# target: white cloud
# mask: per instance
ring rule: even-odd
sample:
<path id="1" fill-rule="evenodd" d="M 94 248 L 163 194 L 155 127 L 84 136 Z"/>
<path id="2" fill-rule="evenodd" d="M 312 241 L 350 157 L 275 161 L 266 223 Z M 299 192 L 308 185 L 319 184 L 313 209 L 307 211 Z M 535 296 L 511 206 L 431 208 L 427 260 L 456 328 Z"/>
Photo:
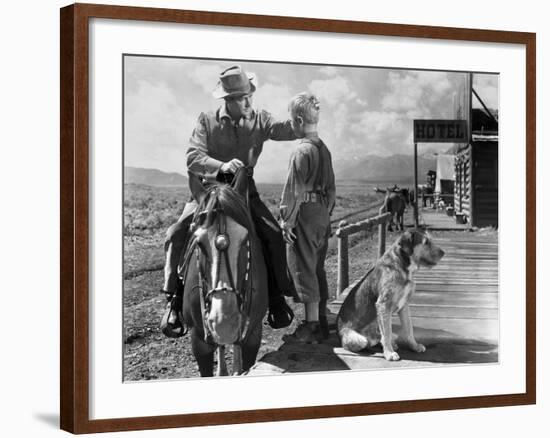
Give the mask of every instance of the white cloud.
<path id="1" fill-rule="evenodd" d="M 417 118 L 453 117 L 453 96 L 459 92 L 459 82 L 466 75 L 457 73 L 359 69 L 338 67 L 253 63 L 242 63 L 246 70 L 258 72 L 261 81 L 254 98 L 254 107 L 265 109 L 281 120 L 288 117 L 288 104 L 292 96 L 307 89 L 317 95 L 321 101 L 320 135 L 332 151 L 334 159 L 348 159 L 369 154 L 388 155 L 395 153 L 412 153 L 412 120 Z M 217 108 L 221 102 L 212 97 L 220 72 L 234 63 L 229 62 L 181 59 L 136 58 L 127 60 L 125 72 L 126 123 L 125 128 L 125 159 L 127 165 L 158 168 L 162 170 L 185 172 L 185 155 L 188 145 L 188 140 L 200 112 Z M 286 173 L 288 158 L 294 143 L 267 142 L 257 167 L 258 180 L 281 180 Z M 474 75 L 474 87 L 489 107 L 498 107 L 498 75 Z"/>
<path id="2" fill-rule="evenodd" d="M 382 100 L 382 108 L 394 111 L 409 111 L 437 103 L 451 87 L 451 83 L 448 78 L 447 73 L 441 72 L 409 72 L 405 74 L 402 73 L 390 72 L 388 76 L 388 82 L 389 90 Z"/>
<path id="3" fill-rule="evenodd" d="M 164 85 L 152 84 L 146 81 L 138 81 L 136 92 L 128 93 L 125 100 L 125 164 L 130 166 L 149 167 L 156 167 L 160 169 L 185 173 L 185 154 L 188 144 L 188 140 L 196 121 L 197 114 L 191 115 L 184 111 L 171 90 Z"/>
<path id="4" fill-rule="evenodd" d="M 308 88 L 313 93 L 321 100 L 321 106 L 324 103 L 333 106 L 344 101 L 348 101 L 356 98 L 357 94 L 350 87 L 348 80 L 342 76 L 336 76 L 329 79 L 317 79 L 310 82 Z"/>
<path id="5" fill-rule="evenodd" d="M 282 85 L 270 83 L 266 83 L 260 87 L 254 95 L 254 103 L 256 108 L 267 110 L 279 119 L 288 119 L 288 105 L 292 96 L 290 88 L 286 85 Z"/>
<path id="6" fill-rule="evenodd" d="M 498 109 L 499 106 L 498 95 L 499 75 L 486 75 L 476 74 L 474 76 L 473 87 L 488 108 L 493 109 Z M 481 108 L 482 106 L 474 95 L 472 103 L 472 106 L 476 108 Z"/>
<path id="7" fill-rule="evenodd" d="M 224 70 L 223 66 L 217 64 L 207 63 L 199 63 L 191 68 L 186 69 L 188 76 L 197 84 L 201 86 L 206 93 L 211 94 L 215 87 L 218 82 L 220 73 Z"/>
<path id="8" fill-rule="evenodd" d="M 412 131 L 412 122 L 410 127 L 408 126 L 407 119 L 397 112 L 393 111 L 365 111 L 359 115 L 358 122 L 351 125 L 351 130 L 370 152 L 382 155 L 389 155 L 393 153 L 401 153 L 410 131 Z"/>
<path id="9" fill-rule="evenodd" d="M 330 66 L 323 66 L 325 67 L 321 67 L 319 70 L 322 74 L 330 77 L 335 76 L 338 74 L 338 70 L 336 67 Z"/>

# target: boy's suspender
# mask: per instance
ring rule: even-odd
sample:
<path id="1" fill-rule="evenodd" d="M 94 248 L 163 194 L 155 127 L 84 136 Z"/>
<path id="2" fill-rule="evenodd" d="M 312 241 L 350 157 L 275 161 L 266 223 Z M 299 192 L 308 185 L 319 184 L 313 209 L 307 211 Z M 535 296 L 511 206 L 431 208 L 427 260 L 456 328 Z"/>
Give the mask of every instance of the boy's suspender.
<path id="1" fill-rule="evenodd" d="M 322 147 L 323 143 L 321 142 L 318 146 L 316 143 L 312 142 L 315 146 L 317 150 L 319 155 L 319 159 L 318 163 L 316 176 L 315 181 L 313 187 L 313 192 L 317 193 L 326 198 L 326 192 L 323 186 L 323 179 L 324 161 Z"/>

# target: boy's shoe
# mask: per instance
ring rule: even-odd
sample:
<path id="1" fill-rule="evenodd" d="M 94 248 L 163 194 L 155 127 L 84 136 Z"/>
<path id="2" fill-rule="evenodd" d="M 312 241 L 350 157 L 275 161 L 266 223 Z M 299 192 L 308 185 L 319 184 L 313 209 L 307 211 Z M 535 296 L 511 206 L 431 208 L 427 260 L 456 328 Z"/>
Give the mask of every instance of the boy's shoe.
<path id="1" fill-rule="evenodd" d="M 284 335 L 282 339 L 284 342 L 293 343 L 299 343 L 316 344 L 321 343 L 324 338 L 319 321 L 302 321 L 295 331 L 295 332 L 289 335 Z"/>

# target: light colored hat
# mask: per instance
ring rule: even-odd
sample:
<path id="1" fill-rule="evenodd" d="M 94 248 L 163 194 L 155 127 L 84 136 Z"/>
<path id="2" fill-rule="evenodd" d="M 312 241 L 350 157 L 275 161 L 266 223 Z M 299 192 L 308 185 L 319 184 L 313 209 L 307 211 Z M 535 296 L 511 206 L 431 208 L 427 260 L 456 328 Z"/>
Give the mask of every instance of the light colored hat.
<path id="1" fill-rule="evenodd" d="M 213 96 L 216 98 L 222 98 L 238 96 L 253 93 L 256 89 L 256 76 L 252 73 L 247 73 L 239 66 L 232 66 L 221 73 L 219 79 L 217 86 L 213 92 Z"/>

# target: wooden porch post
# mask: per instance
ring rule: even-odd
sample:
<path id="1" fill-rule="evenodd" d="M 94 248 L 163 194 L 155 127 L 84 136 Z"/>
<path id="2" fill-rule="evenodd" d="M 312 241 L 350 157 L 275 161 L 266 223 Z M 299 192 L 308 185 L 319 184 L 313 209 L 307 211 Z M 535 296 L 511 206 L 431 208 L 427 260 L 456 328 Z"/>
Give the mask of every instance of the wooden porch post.
<path id="1" fill-rule="evenodd" d="M 337 298 L 341 295 L 344 290 L 348 287 L 349 283 L 349 270 L 348 247 L 348 235 L 340 235 L 337 232 L 338 240 L 338 267 L 337 290 Z M 339 224 L 339 229 L 347 225 L 348 225 L 347 221 L 343 220 Z"/>
<path id="2" fill-rule="evenodd" d="M 416 229 L 419 226 L 418 213 L 418 159 L 417 144 L 415 141 L 414 146 L 414 185 L 415 183 L 414 190 L 415 195 L 414 206 L 414 222 Z"/>
<path id="3" fill-rule="evenodd" d="M 384 254 L 386 245 L 386 224 L 387 223 L 383 222 L 378 225 L 378 257 L 380 258 Z M 379 214 L 381 215 L 386 212 L 386 209 L 384 205 L 379 209 Z"/>

